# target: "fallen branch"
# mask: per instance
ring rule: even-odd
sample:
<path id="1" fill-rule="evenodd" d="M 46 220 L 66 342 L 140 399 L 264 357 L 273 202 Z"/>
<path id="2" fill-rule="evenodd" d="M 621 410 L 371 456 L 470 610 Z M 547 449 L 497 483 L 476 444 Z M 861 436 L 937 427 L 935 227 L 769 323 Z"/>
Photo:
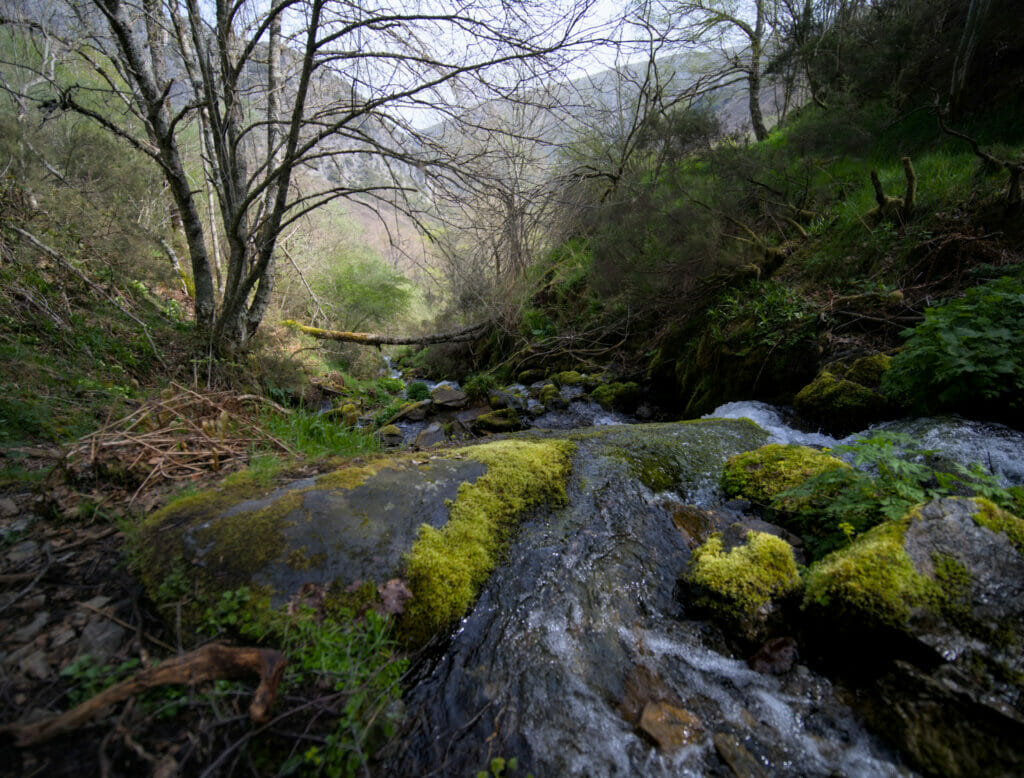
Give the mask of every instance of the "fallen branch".
<path id="1" fill-rule="evenodd" d="M 1024 160 L 1016 161 L 1002 160 L 983 150 L 975 139 L 963 133 L 949 127 L 944 120 L 943 110 L 939 107 L 937 99 L 932 109 L 941 130 L 945 133 L 969 143 L 974 154 L 988 164 L 994 167 L 1000 167 L 1006 170 L 1009 176 L 1008 186 L 1006 194 L 1006 205 L 1012 208 L 1019 207 L 1022 202 L 1022 175 L 1024 173 Z"/>
<path id="2" fill-rule="evenodd" d="M 350 332 L 324 329 L 303 325 L 293 320 L 285 320 L 280 323 L 318 339 L 346 342 L 375 346 L 388 345 L 427 345 L 446 342 L 463 342 L 476 339 L 487 327 L 489 323 L 485 322 L 453 331 L 422 336 L 393 336 L 370 333 Z"/>
<path id="3" fill-rule="evenodd" d="M 258 724 L 267 722 L 287 660 L 276 650 L 247 647 L 232 647 L 219 644 L 211 644 L 138 673 L 134 676 L 103 691 L 69 711 L 29 724 L 12 724 L 0 726 L 0 733 L 12 735 L 19 747 L 33 746 L 80 727 L 97 716 L 109 706 L 159 686 L 174 684 L 196 685 L 210 681 L 254 674 L 261 678 L 249 709 L 250 720 Z"/>

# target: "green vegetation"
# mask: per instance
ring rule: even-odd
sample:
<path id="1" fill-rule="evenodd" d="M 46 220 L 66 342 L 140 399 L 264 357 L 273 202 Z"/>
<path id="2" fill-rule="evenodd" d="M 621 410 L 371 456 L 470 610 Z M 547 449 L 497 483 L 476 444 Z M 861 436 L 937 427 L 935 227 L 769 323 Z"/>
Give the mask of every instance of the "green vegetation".
<path id="1" fill-rule="evenodd" d="M 924 321 L 912 329 L 903 331 L 908 342 L 896 356 L 883 382 L 888 393 L 925 411 L 952 410 L 976 411 L 979 404 L 1004 405 L 1016 412 L 1024 411 L 1021 403 L 1024 396 L 1024 357 L 1020 345 L 1024 340 L 1024 282 L 1017 278 L 1005 277 L 967 290 L 963 297 L 926 310 Z"/>
<path id="2" fill-rule="evenodd" d="M 999 480 L 979 464 L 968 466 L 947 462 L 929 462 L 935 452 L 921 449 L 910 436 L 882 431 L 836 449 L 853 456 L 854 468 L 838 467 L 811 474 L 772 495 L 770 503 L 776 521 L 802 537 L 812 557 L 816 559 L 831 551 L 847 545 L 851 538 L 887 520 L 900 520 L 915 504 L 940 497 L 967 494 L 994 500 L 1009 508 L 1014 507 L 1014 495 L 999 484 Z"/>
<path id="3" fill-rule="evenodd" d="M 463 455 L 486 464 L 488 471 L 473 483 L 460 486 L 457 498 L 450 506 L 450 519 L 440 530 L 424 524 L 407 560 L 407 574 L 414 597 L 402 618 L 403 632 L 414 642 L 424 641 L 437 631 L 448 626 L 463 615 L 492 571 L 514 528 L 514 522 L 527 509 L 545 502 L 556 504 L 565 500 L 565 482 L 568 477 L 573 444 L 563 441 L 532 442 L 507 440 L 465 449 Z"/>
<path id="4" fill-rule="evenodd" d="M 720 480 L 721 489 L 728 497 L 742 497 L 765 506 L 771 504 L 781 493 L 805 483 L 809 479 L 831 471 L 850 468 L 847 464 L 826 453 L 802 446 L 792 445 L 770 444 L 755 450 L 742 453 L 730 458 L 727 462 Z"/>
<path id="5" fill-rule="evenodd" d="M 728 621 L 741 624 L 756 620 L 763 607 L 773 600 L 783 598 L 799 590 L 801 583 L 794 559 L 792 547 L 781 538 L 765 533 L 750 531 L 745 543 L 724 552 L 721 536 L 716 534 L 693 552 L 688 580 L 702 592 L 700 602 Z"/>

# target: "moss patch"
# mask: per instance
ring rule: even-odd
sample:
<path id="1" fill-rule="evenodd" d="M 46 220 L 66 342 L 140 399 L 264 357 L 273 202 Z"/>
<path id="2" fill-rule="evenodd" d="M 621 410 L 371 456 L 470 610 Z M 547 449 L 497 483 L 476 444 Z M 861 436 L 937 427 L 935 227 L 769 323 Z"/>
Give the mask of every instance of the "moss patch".
<path id="1" fill-rule="evenodd" d="M 832 553 L 811 567 L 806 580 L 804 604 L 832 609 L 839 616 L 852 615 L 871 625 L 883 625 L 904 629 L 913 610 L 933 603 L 939 593 L 934 581 L 916 571 L 903 545 L 904 534 L 910 522 L 910 517 L 880 525 L 859 536 L 849 548 Z"/>
<path id="2" fill-rule="evenodd" d="M 799 391 L 793 401 L 794 408 L 803 415 L 841 431 L 858 428 L 890 414 L 893 409 L 892 403 L 880 390 L 880 382 L 891 362 L 891 357 L 879 354 L 858 359 L 849 365 L 834 363 L 821 370 L 814 380 Z"/>
<path id="3" fill-rule="evenodd" d="M 369 478 L 387 467 L 396 467 L 395 459 L 382 458 L 361 466 L 347 466 L 326 474 L 317 477 L 315 481 L 315 487 L 319 489 L 351 489 L 362 485 Z"/>
<path id="4" fill-rule="evenodd" d="M 628 412 L 636 408 L 641 396 L 639 385 L 633 382 L 604 384 L 595 388 L 591 394 L 591 399 L 606 409 L 611 409 Z"/>
<path id="5" fill-rule="evenodd" d="M 825 453 L 808 447 L 793 445 L 770 444 L 755 450 L 739 454 L 727 460 L 719 485 L 728 497 L 742 497 L 766 506 L 779 493 L 799 485 L 811 477 L 830 470 L 849 467 L 847 464 Z"/>
<path id="6" fill-rule="evenodd" d="M 985 527 L 997 533 L 1005 534 L 1016 550 L 1024 556 L 1024 520 L 999 507 L 988 499 L 978 497 L 974 497 L 973 502 L 981 509 L 971 517 L 979 526 Z"/>
<path id="7" fill-rule="evenodd" d="M 560 504 L 566 500 L 565 483 L 569 473 L 573 444 L 559 440 L 536 442 L 507 440 L 465 449 L 461 453 L 486 465 L 488 471 L 473 483 L 460 486 L 456 500 L 451 504 L 449 521 L 439 530 L 424 524 L 407 559 L 407 574 L 414 596 L 402 618 L 403 632 L 414 642 L 424 641 L 462 616 L 473 601 L 495 566 L 513 528 L 515 519 L 526 509 L 546 502 Z"/>
<path id="8" fill-rule="evenodd" d="M 760 609 L 772 600 L 795 592 L 800 587 L 800 579 L 795 563 L 792 547 L 781 538 L 765 533 L 750 531 L 745 544 L 724 552 L 721 536 L 716 534 L 693 552 L 689 581 L 703 591 L 700 602 L 731 621 L 747 621 L 756 617 Z"/>

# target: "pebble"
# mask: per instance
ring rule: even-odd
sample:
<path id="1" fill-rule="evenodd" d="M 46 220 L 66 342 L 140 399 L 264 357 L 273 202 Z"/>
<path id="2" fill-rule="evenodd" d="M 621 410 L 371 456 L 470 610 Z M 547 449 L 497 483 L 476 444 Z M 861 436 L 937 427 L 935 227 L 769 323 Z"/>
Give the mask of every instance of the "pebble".
<path id="1" fill-rule="evenodd" d="M 9 497 L 0 498 L 0 517 L 7 518 L 15 516 L 20 511 L 19 507 L 15 501 Z"/>
<path id="2" fill-rule="evenodd" d="M 78 649 L 78 656 L 90 653 L 99 664 L 105 664 L 118 650 L 124 641 L 127 631 L 119 625 L 107 621 L 100 622 L 90 622 L 84 629 L 81 636 Z"/>
<path id="3" fill-rule="evenodd" d="M 50 615 L 48 611 L 43 611 L 36 614 L 35 618 L 28 624 L 22 627 L 10 635 L 8 639 L 13 643 L 19 644 L 31 641 L 39 634 L 49 621 Z"/>
<path id="4" fill-rule="evenodd" d="M 45 652 L 41 650 L 37 650 L 19 662 L 19 669 L 26 675 L 42 680 L 49 678 L 51 674 L 51 668 L 46 658 Z"/>
<path id="5" fill-rule="evenodd" d="M 6 555 L 7 561 L 12 565 L 17 565 L 35 558 L 39 555 L 39 545 L 35 541 L 29 540 L 24 540 L 12 547 Z"/>

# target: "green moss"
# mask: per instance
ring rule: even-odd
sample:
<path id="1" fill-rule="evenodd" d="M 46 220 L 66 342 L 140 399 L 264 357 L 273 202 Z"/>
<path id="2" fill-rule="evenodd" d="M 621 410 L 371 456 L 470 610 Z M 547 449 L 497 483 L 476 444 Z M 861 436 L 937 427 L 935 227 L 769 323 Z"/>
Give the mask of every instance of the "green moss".
<path id="1" fill-rule="evenodd" d="M 382 458 L 365 465 L 359 466 L 348 466 L 317 477 L 315 481 L 315 487 L 319 489 L 353 489 L 363 484 L 367 479 L 388 467 L 396 467 L 396 460 L 391 458 Z"/>
<path id="2" fill-rule="evenodd" d="M 876 354 L 859 358 L 853 362 L 845 372 L 844 378 L 866 387 L 879 387 L 883 376 L 890 367 L 893 359 L 886 354 Z"/>
<path id="3" fill-rule="evenodd" d="M 520 429 L 522 425 L 517 412 L 513 409 L 509 408 L 505 408 L 480 415 L 473 422 L 473 426 L 479 430 L 493 432 L 511 432 Z"/>
<path id="4" fill-rule="evenodd" d="M 1020 554 L 1024 555 L 1024 520 L 1002 509 L 988 499 L 977 497 L 973 497 L 973 501 L 979 507 L 979 512 L 972 517 L 976 524 L 987 528 L 997 533 L 1004 533 Z"/>
<path id="5" fill-rule="evenodd" d="M 582 374 L 577 371 L 564 371 L 551 376 L 549 380 L 557 386 L 581 386 L 584 380 Z"/>
<path id="6" fill-rule="evenodd" d="M 913 610 L 935 603 L 938 592 L 935 582 L 916 571 L 903 545 L 904 534 L 910 522 L 909 518 L 884 523 L 859 536 L 848 548 L 832 553 L 812 566 L 806 579 L 804 605 L 828 608 L 841 617 L 851 615 L 868 624 L 904 628 Z"/>
<path id="7" fill-rule="evenodd" d="M 817 416 L 832 413 L 866 412 L 885 407 L 888 403 L 883 396 L 860 384 L 837 376 L 829 371 L 823 370 L 813 381 L 798 392 L 794 399 L 794 406 L 800 413 L 812 413 Z"/>
<path id="8" fill-rule="evenodd" d="M 463 456 L 484 463 L 489 470 L 472 484 L 462 483 L 450 508 L 450 520 L 439 530 L 424 524 L 407 558 L 407 576 L 414 596 L 402 618 L 403 630 L 410 640 L 420 642 L 460 618 L 470 605 L 495 566 L 513 528 L 515 519 L 526 509 L 545 502 L 560 503 L 565 501 L 565 483 L 570 471 L 570 461 L 574 446 L 566 441 L 535 442 L 507 440 L 460 450 Z"/>
<path id="9" fill-rule="evenodd" d="M 745 621 L 756 617 L 760 609 L 772 600 L 795 592 L 801 585 L 791 546 L 782 539 L 770 534 L 751 531 L 747 536 L 746 544 L 732 548 L 728 553 L 723 552 L 722 537 L 716 534 L 693 552 L 692 565 L 688 580 L 702 591 L 701 602 L 729 620 Z"/>
<path id="10" fill-rule="evenodd" d="M 199 547 L 212 546 L 205 556 L 212 574 L 219 579 L 229 577 L 235 586 L 245 583 L 251 575 L 261 569 L 281 555 L 285 547 L 284 529 L 287 517 L 301 509 L 304 497 L 301 491 L 287 493 L 267 506 L 255 511 L 245 511 L 223 517 L 209 526 L 196 532 L 196 540 Z"/>
<path id="11" fill-rule="evenodd" d="M 333 583 L 325 597 L 324 608 L 326 612 L 336 617 L 347 612 L 359 614 L 376 605 L 380 600 L 377 585 L 374 581 L 368 580 L 349 585 L 339 580 Z"/>
<path id="12" fill-rule="evenodd" d="M 843 462 L 825 453 L 808 447 L 793 445 L 770 444 L 755 450 L 739 454 L 727 460 L 720 482 L 721 487 L 728 497 L 742 497 L 766 506 L 779 493 L 799 485 L 811 477 L 830 470 L 850 467 Z"/>
<path id="13" fill-rule="evenodd" d="M 633 410 L 640 401 L 640 386 L 634 382 L 602 384 L 591 392 L 591 399 L 606 409 L 613 409 L 626 412 Z"/>
<path id="14" fill-rule="evenodd" d="M 553 384 L 546 384 L 540 391 L 538 400 L 547 407 L 557 403 L 562 400 L 558 387 Z"/>

